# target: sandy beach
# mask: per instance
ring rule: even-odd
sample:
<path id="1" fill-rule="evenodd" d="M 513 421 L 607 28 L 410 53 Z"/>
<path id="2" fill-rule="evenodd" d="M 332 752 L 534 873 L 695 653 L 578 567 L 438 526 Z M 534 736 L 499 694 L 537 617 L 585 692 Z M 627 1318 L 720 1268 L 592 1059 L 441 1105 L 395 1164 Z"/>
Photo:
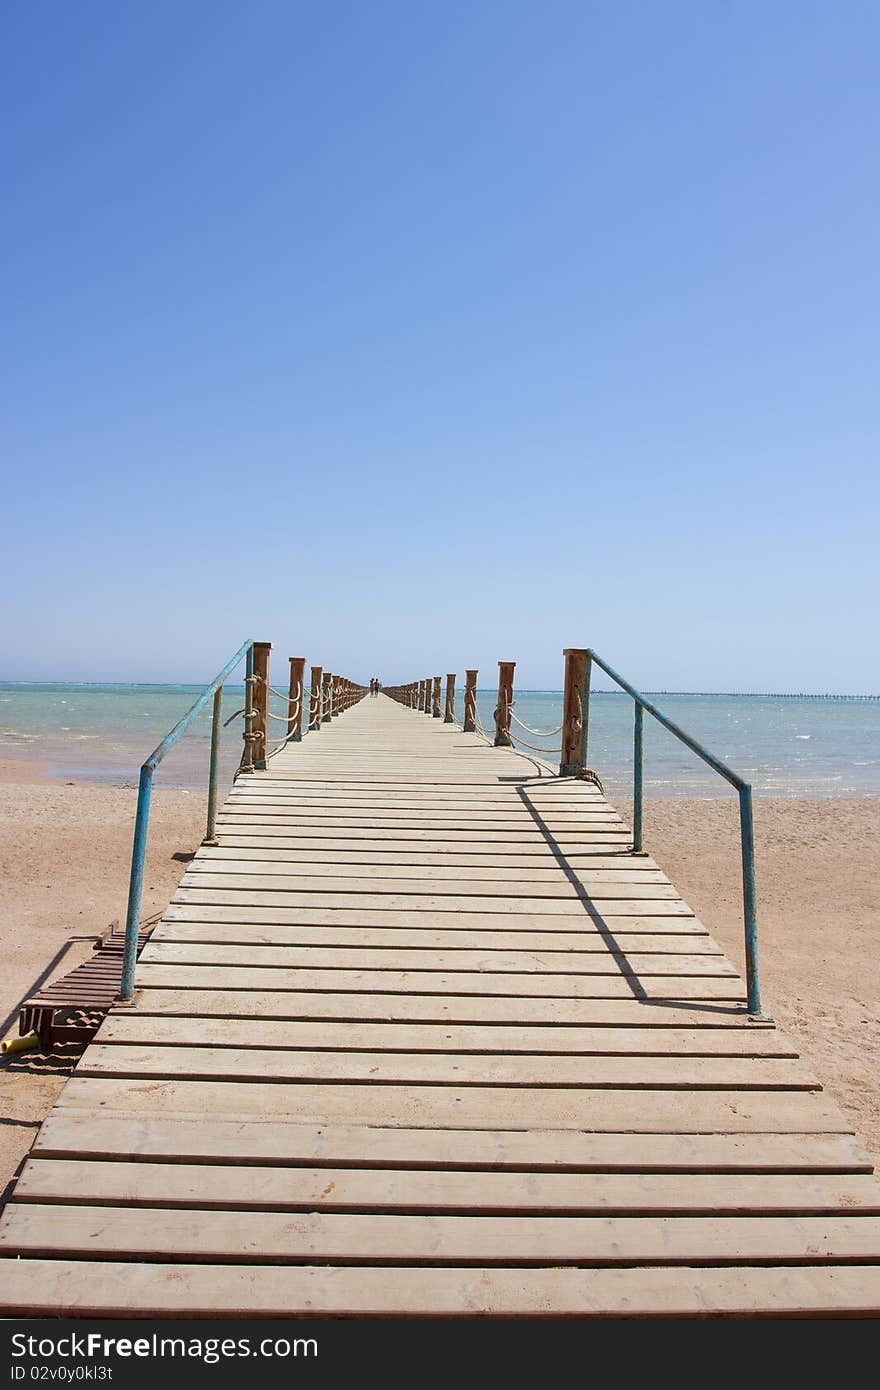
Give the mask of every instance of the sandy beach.
<path id="1" fill-rule="evenodd" d="M 880 1009 L 880 915 L 873 886 L 880 866 L 880 799 L 759 799 L 756 805 L 762 981 L 766 1007 L 793 1038 L 823 1084 L 843 1108 L 866 1147 L 880 1163 Z M 4 950 L 0 1002 L 5 1034 L 17 1028 L 17 1004 L 37 983 L 68 970 L 91 951 L 93 938 L 124 913 L 136 794 L 133 789 L 51 781 L 37 763 L 0 763 L 0 912 Z M 738 966 L 743 967 L 738 830 L 735 803 L 731 800 L 667 799 L 646 804 L 646 845 Z M 0 1189 L 9 1182 L 71 1068 L 72 1061 L 26 1054 L 0 1063 Z M 203 833 L 204 793 L 195 790 L 156 790 L 144 898 L 144 915 L 164 908 Z"/>

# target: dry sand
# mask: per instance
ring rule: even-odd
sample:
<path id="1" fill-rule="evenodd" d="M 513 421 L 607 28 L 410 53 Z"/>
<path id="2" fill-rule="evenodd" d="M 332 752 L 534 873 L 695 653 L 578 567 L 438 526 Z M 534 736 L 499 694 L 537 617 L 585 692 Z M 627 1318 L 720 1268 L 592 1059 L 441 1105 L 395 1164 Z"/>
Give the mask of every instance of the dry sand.
<path id="1" fill-rule="evenodd" d="M 880 1164 L 880 950 L 880 919 L 874 887 L 880 865 L 880 799 L 784 800 L 759 800 L 756 808 L 762 977 L 765 1006 L 799 1045 L 816 1074 L 845 1111 L 866 1147 Z M 3 950 L 0 1007 L 6 1033 L 17 1027 L 17 1004 L 43 979 L 65 972 L 89 953 L 94 937 L 124 913 L 135 804 L 134 790 L 47 780 L 37 764 L 0 764 L 0 928 Z M 646 809 L 646 845 L 735 962 L 743 968 L 738 833 L 735 800 L 650 800 Z M 13 1175 L 71 1067 L 73 1061 L 25 1054 L 0 1064 L 0 1190 Z M 144 898 L 144 915 L 164 908 L 203 832 L 204 795 L 198 791 L 156 790 Z"/>
<path id="2" fill-rule="evenodd" d="M 94 940 L 115 919 L 124 920 L 136 798 L 132 789 L 47 780 L 38 765 L 0 763 L 0 941 L 3 947 L 0 980 L 0 1018 L 3 1036 L 18 1031 L 18 1003 L 46 980 L 65 973 L 91 954 Z M 0 1060 L 0 1194 L 6 1186 L 74 1064 L 66 1058 L 45 1059 L 35 1052 Z M 196 791 L 155 789 L 153 800 L 149 852 L 144 883 L 143 916 L 164 909 L 204 832 L 205 795 Z"/>

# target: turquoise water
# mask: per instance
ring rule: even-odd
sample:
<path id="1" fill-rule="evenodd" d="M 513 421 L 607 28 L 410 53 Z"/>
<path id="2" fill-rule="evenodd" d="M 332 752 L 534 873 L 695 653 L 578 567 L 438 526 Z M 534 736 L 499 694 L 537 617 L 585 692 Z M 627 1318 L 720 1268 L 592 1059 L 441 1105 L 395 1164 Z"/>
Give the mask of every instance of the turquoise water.
<path id="1" fill-rule="evenodd" d="M 880 700 L 663 693 L 652 698 L 669 716 L 751 782 L 760 794 L 781 796 L 880 796 Z M 0 757 L 43 762 L 52 776 L 124 784 L 135 783 L 139 766 L 201 692 L 196 686 L 22 684 L 0 683 Z M 645 778 L 647 790 L 659 796 L 711 796 L 729 794 L 725 783 L 647 715 L 645 721 Z M 631 781 L 632 702 L 622 694 L 595 691 L 591 700 L 589 761 L 615 796 L 624 796 Z M 211 715 L 208 708 L 160 767 L 159 784 L 196 787 L 206 784 Z M 514 713 L 531 728 L 553 730 L 561 721 L 561 691 L 521 691 L 516 694 Z M 222 755 L 224 773 L 231 774 L 241 750 L 241 719 L 224 732 Z M 558 759 L 559 737 L 539 739 L 514 727 L 515 735 L 546 748 L 550 763 Z M 495 695 L 487 692 L 478 694 L 479 718 L 491 732 Z M 243 704 L 243 686 L 225 688 L 224 718 Z M 284 701 L 273 697 L 272 711 L 284 715 Z M 272 721 L 272 734 L 282 736 L 284 723 Z M 463 703 L 459 692 L 455 712 L 460 721 Z"/>

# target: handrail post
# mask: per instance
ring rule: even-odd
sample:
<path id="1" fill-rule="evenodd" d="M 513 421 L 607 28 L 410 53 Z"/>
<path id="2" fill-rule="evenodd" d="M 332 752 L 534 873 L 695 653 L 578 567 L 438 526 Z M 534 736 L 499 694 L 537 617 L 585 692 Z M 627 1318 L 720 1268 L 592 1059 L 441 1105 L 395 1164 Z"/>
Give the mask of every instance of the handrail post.
<path id="1" fill-rule="evenodd" d="M 643 710 L 639 701 L 634 701 L 634 725 L 633 748 L 634 752 L 633 773 L 633 840 L 632 853 L 637 854 L 643 853 Z"/>
<path id="2" fill-rule="evenodd" d="M 257 735 L 254 745 L 253 766 L 259 770 L 265 769 L 268 741 L 269 675 L 269 654 L 271 650 L 271 642 L 254 642 L 254 705 L 257 716 L 254 731 Z"/>
<path id="3" fill-rule="evenodd" d="M 743 890 L 743 904 L 748 1012 L 751 1018 L 758 1020 L 765 1018 L 761 1006 L 757 934 L 757 901 L 752 800 L 752 787 L 748 784 L 742 784 L 738 790 L 740 810 Z"/>
<path id="4" fill-rule="evenodd" d="M 322 680 L 322 668 L 314 665 L 311 669 L 310 710 L 309 731 L 319 731 L 321 726 L 321 702 Z"/>
<path id="5" fill-rule="evenodd" d="M 135 823 L 121 980 L 120 996 L 123 1002 L 130 1002 L 133 996 L 135 966 L 137 959 L 144 870 L 150 809 L 153 769 L 145 763 L 140 770 L 138 796 Z"/>
<path id="6" fill-rule="evenodd" d="M 585 764 L 586 752 L 584 735 L 587 700 L 585 678 L 588 649 L 565 649 L 563 653 L 565 660 L 562 739 L 561 744 L 560 776 L 575 776 Z"/>
<path id="7" fill-rule="evenodd" d="M 433 718 L 441 718 L 441 677 L 437 674 L 433 679 L 432 714 Z"/>
<path id="8" fill-rule="evenodd" d="M 302 735 L 304 692 L 304 679 L 305 657 L 289 657 L 290 669 L 288 703 L 288 739 L 297 742 L 301 741 Z"/>
<path id="9" fill-rule="evenodd" d="M 239 770 L 240 774 L 250 774 L 254 773 L 253 756 L 253 748 L 255 736 L 253 729 L 253 724 L 255 716 L 254 703 L 254 663 L 253 646 L 251 646 L 246 655 L 245 684 L 245 703 L 243 733 L 243 746 L 241 762 Z"/>
<path id="10" fill-rule="evenodd" d="M 513 691 L 515 662 L 499 662 L 499 678 L 496 708 L 494 712 L 495 724 L 494 746 L 511 746 L 510 726 L 511 722 L 511 709 L 513 702 Z"/>
<path id="11" fill-rule="evenodd" d="M 208 799 L 206 832 L 202 844 L 208 846 L 216 846 L 218 842 L 215 832 L 219 762 L 219 744 L 222 725 L 221 721 L 223 688 L 221 684 L 214 693 L 213 701 L 211 742 L 209 772 Z"/>
<path id="12" fill-rule="evenodd" d="M 448 673 L 446 679 L 445 706 L 444 723 L 454 723 L 454 717 L 455 679 L 455 673 Z"/>
<path id="13" fill-rule="evenodd" d="M 477 682 L 478 670 L 474 669 L 465 671 L 464 715 L 463 726 L 463 732 L 474 732 L 476 727 L 476 714 Z"/>
<path id="14" fill-rule="evenodd" d="M 322 719 L 329 722 L 332 718 L 331 699 L 331 687 L 332 677 L 330 673 L 324 671 L 322 679 L 322 694 L 323 704 Z"/>
<path id="15" fill-rule="evenodd" d="M 419 704 L 419 712 L 423 713 L 427 713 L 427 680 L 423 677 L 420 681 Z"/>

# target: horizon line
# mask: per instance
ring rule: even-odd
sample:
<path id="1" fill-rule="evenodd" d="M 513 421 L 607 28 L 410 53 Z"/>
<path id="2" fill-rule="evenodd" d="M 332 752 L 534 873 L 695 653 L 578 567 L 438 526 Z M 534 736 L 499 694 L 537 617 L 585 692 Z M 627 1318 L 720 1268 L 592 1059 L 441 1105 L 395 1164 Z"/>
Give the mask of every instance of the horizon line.
<path id="1" fill-rule="evenodd" d="M 880 701 L 880 693 L 865 692 L 771 691 L 691 690 L 667 688 L 658 689 L 642 688 L 643 695 L 712 696 L 725 698 L 851 700 Z M 63 686 L 89 689 L 114 685 L 146 690 L 168 690 L 172 689 L 203 690 L 207 682 L 197 681 L 180 681 L 150 682 L 110 679 L 91 681 L 54 679 L 38 680 L 12 680 L 0 678 L 0 687 L 13 686 Z M 559 695 L 564 693 L 561 687 L 520 687 L 513 693 Z M 625 690 L 592 686 L 591 694 L 615 695 L 631 698 Z M 477 693 L 492 693 L 492 687 L 477 686 Z M 244 683 L 229 680 L 226 684 L 232 687 Z"/>

